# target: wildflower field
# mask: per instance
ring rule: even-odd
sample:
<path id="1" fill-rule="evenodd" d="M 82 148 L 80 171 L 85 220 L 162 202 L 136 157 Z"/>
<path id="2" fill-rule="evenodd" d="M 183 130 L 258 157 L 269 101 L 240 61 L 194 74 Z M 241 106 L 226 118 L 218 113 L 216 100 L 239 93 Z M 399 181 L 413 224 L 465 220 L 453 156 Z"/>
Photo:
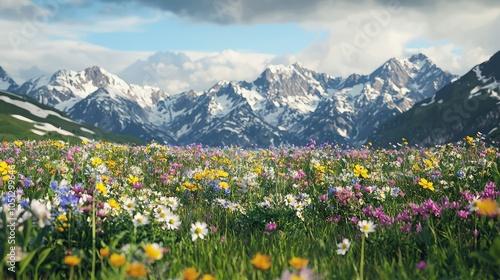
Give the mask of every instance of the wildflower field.
<path id="1" fill-rule="evenodd" d="M 368 146 L 357 148 L 311 142 L 305 147 L 280 147 L 264 149 L 212 148 L 195 145 L 182 147 L 158 145 L 136 146 L 99 142 L 84 142 L 77 145 L 59 141 L 17 141 L 0 143 L 1 207 L 0 218 L 0 254 L 3 258 L 0 279 L 364 279 L 500 279 L 500 221 L 499 217 L 500 153 L 497 143 L 486 143 L 479 137 L 468 137 L 462 142 L 429 148 L 409 146 L 404 140 L 389 150 Z"/>

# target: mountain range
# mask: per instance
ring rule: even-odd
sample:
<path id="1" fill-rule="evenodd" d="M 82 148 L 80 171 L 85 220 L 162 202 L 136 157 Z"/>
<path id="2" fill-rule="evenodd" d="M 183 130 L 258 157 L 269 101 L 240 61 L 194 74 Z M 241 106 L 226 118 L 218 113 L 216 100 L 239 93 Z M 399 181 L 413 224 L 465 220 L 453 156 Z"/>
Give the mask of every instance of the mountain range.
<path id="1" fill-rule="evenodd" d="M 147 141 L 155 140 L 161 143 L 180 145 L 196 142 L 212 146 L 236 145 L 241 146 L 274 146 L 286 144 L 304 145 L 311 139 L 322 142 L 359 145 L 376 136 L 381 140 L 383 123 L 408 111 L 417 104 L 436 95 L 439 90 L 458 78 L 437 66 L 422 53 L 403 59 L 392 58 L 368 75 L 353 74 L 345 78 L 335 77 L 308 69 L 298 63 L 289 66 L 275 65 L 267 68 L 253 82 L 239 81 L 221 81 L 205 91 L 190 91 L 174 94 L 166 92 L 156 87 L 133 85 L 97 66 L 91 67 L 79 72 L 66 70 L 59 70 L 51 76 L 35 77 L 18 86 L 0 67 L 0 88 L 28 97 L 62 111 L 74 120 L 117 133 L 132 135 Z"/>

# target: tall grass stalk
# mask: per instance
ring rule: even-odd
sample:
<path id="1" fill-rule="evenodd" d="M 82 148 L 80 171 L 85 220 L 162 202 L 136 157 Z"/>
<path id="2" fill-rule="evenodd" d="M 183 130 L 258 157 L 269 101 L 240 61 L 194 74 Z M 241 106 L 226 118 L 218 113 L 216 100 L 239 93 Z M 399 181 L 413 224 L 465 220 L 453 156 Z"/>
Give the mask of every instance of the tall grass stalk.
<path id="1" fill-rule="evenodd" d="M 92 250 L 91 248 L 92 255 L 91 274 L 91 280 L 95 280 L 95 276 L 96 256 L 96 206 L 95 197 L 93 197 L 92 204 Z"/>
<path id="2" fill-rule="evenodd" d="M 365 236 L 366 235 L 362 234 L 361 252 L 360 267 L 360 280 L 363 280 L 364 278 L 364 256 L 365 240 Z"/>

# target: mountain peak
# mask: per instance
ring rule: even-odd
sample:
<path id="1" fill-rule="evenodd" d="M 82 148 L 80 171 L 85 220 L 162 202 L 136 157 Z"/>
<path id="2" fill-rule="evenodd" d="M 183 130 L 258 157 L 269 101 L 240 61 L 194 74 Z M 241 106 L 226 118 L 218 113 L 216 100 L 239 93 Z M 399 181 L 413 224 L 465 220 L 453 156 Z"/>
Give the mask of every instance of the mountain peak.
<path id="1" fill-rule="evenodd" d="M 0 77 L 2 77 L 6 75 L 7 74 L 5 70 L 0 66 Z"/>
<path id="2" fill-rule="evenodd" d="M 268 71 L 274 74 L 279 73 L 288 72 L 292 70 L 292 67 L 290 66 L 286 66 L 282 64 L 279 64 L 275 65 L 269 65 L 265 71 L 265 72 L 269 72 Z"/>
<path id="3" fill-rule="evenodd" d="M 408 58 L 410 59 L 407 59 L 411 62 L 420 61 L 430 61 L 430 60 L 426 55 L 422 53 L 417 53 L 419 54 L 415 54 Z"/>
<path id="4" fill-rule="evenodd" d="M 18 87 L 18 85 L 8 74 L 0 65 L 0 89 L 11 91 L 15 91 Z"/>
<path id="5" fill-rule="evenodd" d="M 382 67 L 394 66 L 398 66 L 401 67 L 404 65 L 409 63 L 414 64 L 423 64 L 427 62 L 433 64 L 431 60 L 425 55 L 422 53 L 418 53 L 406 58 L 399 59 L 395 57 L 389 59 L 384 63 Z"/>
<path id="6" fill-rule="evenodd" d="M 308 69 L 300 62 L 296 62 L 291 65 L 292 67 L 298 69 L 296 68 L 303 69 Z"/>
<path id="7" fill-rule="evenodd" d="M 93 79 L 97 77 L 103 76 L 107 76 L 111 75 L 111 74 L 102 68 L 98 66 L 92 66 L 84 70 L 85 74 L 87 77 L 91 77 Z"/>
<path id="8" fill-rule="evenodd" d="M 267 68 L 264 72 L 270 72 L 273 74 L 289 74 L 295 71 L 307 71 L 314 72 L 314 71 L 307 68 L 301 63 L 300 62 L 296 62 L 292 64 L 287 66 L 286 66 L 282 64 L 270 65 Z"/>
<path id="9" fill-rule="evenodd" d="M 0 80 L 5 80 L 3 81 L 11 80 L 12 80 L 12 79 L 5 70 L 6 69 L 3 69 L 0 65 Z"/>

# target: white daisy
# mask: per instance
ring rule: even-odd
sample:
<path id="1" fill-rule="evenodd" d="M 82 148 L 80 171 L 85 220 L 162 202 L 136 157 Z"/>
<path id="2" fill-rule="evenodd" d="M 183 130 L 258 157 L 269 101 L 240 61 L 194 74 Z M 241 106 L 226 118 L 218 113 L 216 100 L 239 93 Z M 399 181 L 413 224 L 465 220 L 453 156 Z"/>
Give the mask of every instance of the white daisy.
<path id="1" fill-rule="evenodd" d="M 144 216 L 140 213 L 136 213 L 133 220 L 133 223 L 135 227 L 139 226 L 146 225 L 149 223 L 148 217 L 146 216 Z"/>
<path id="2" fill-rule="evenodd" d="M 176 211 L 180 204 L 179 199 L 180 198 L 174 197 L 168 197 L 166 200 L 166 204 L 172 211 Z"/>
<path id="3" fill-rule="evenodd" d="M 337 254 L 345 255 L 348 250 L 349 249 L 351 244 L 349 240 L 346 238 L 344 238 L 341 243 L 337 244 L 338 249 L 336 251 Z"/>
<path id="4" fill-rule="evenodd" d="M 176 230 L 180 228 L 181 222 L 179 216 L 169 212 L 165 219 L 166 224 L 168 229 L 171 230 Z"/>
<path id="5" fill-rule="evenodd" d="M 194 241 L 199 238 L 202 239 L 208 234 L 207 224 L 203 222 L 197 222 L 191 225 L 191 231 L 192 241 Z"/>
<path id="6" fill-rule="evenodd" d="M 368 237 L 368 233 L 374 232 L 375 230 L 376 225 L 370 220 L 371 221 L 362 220 L 364 221 L 359 221 L 358 224 L 359 227 L 362 232 L 365 233 L 365 236 Z"/>
<path id="7" fill-rule="evenodd" d="M 155 217 L 158 222 L 165 222 L 167 221 L 167 217 L 173 213 L 167 208 L 162 206 L 158 206 L 154 211 L 155 213 Z"/>
<path id="8" fill-rule="evenodd" d="M 128 198 L 124 201 L 123 205 L 124 209 L 128 211 L 129 213 L 135 210 L 136 206 L 135 198 Z"/>
<path id="9" fill-rule="evenodd" d="M 287 194 L 285 197 L 285 205 L 288 206 L 293 206 L 297 204 L 295 196 L 291 194 Z"/>
<path id="10" fill-rule="evenodd" d="M 304 217 L 301 211 L 297 211 L 296 214 L 297 217 L 302 221 L 304 221 Z"/>

